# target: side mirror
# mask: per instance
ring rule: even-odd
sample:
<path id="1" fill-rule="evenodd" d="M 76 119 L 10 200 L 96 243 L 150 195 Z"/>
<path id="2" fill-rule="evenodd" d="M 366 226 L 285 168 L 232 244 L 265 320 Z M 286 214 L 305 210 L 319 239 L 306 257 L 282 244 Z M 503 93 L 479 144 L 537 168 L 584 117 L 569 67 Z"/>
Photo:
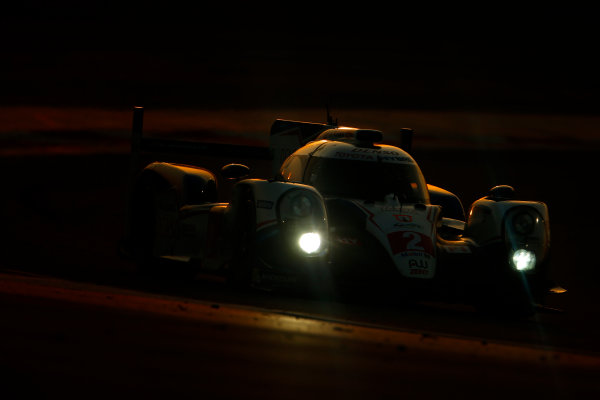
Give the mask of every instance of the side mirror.
<path id="1" fill-rule="evenodd" d="M 248 176 L 250 172 L 250 168 L 242 164 L 227 164 L 221 168 L 221 175 L 227 179 L 234 180 L 238 180 Z"/>
<path id="2" fill-rule="evenodd" d="M 441 219 L 441 227 L 455 230 L 460 231 L 464 231 L 466 224 L 464 221 L 459 220 L 450 218 L 445 218 L 445 217 Z"/>
<path id="3" fill-rule="evenodd" d="M 466 226 L 465 222 L 460 220 L 449 218 L 442 218 L 438 227 L 438 231 L 442 238 L 449 240 L 455 239 L 463 234 Z"/>
<path id="4" fill-rule="evenodd" d="M 499 185 L 491 188 L 487 197 L 489 199 L 495 201 L 500 201 L 511 200 L 515 199 L 515 190 L 513 187 L 506 185 Z"/>

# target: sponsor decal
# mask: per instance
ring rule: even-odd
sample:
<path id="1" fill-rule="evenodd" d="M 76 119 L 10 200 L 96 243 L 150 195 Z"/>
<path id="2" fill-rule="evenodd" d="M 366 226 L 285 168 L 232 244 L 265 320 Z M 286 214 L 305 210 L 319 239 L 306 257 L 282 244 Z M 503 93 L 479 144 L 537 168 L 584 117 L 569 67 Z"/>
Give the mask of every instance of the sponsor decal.
<path id="1" fill-rule="evenodd" d="M 395 214 L 397 215 L 392 215 L 400 222 L 412 222 L 413 220 L 413 216 L 411 215 L 405 215 Z"/>
<path id="2" fill-rule="evenodd" d="M 408 252 L 403 252 L 399 253 L 400 256 L 405 257 L 423 257 L 429 258 L 433 257 L 429 254 L 423 252 L 413 251 L 406 251 Z"/>
<path id="3" fill-rule="evenodd" d="M 374 161 L 377 159 L 371 155 L 367 154 L 355 154 L 347 152 L 343 152 L 339 151 L 335 153 L 335 157 L 338 158 L 346 159 L 361 160 L 367 160 Z"/>
<path id="4" fill-rule="evenodd" d="M 401 163 L 410 163 L 410 159 L 409 159 L 406 157 L 398 157 L 382 156 L 384 157 L 379 157 L 379 160 L 384 162 L 391 161 Z"/>
<path id="5" fill-rule="evenodd" d="M 411 162 L 411 159 L 407 157 L 402 155 L 400 152 L 392 150 L 371 149 L 365 148 L 355 148 L 351 151 L 354 153 L 373 154 L 379 159 L 377 160 L 386 161 L 407 162 Z"/>
<path id="6" fill-rule="evenodd" d="M 337 158 L 357 160 L 378 161 L 388 161 L 402 163 L 411 163 L 412 161 L 409 157 L 403 156 L 398 152 L 394 151 L 382 150 L 359 148 L 355 148 L 350 151 L 337 151 L 334 156 Z"/>
<path id="7" fill-rule="evenodd" d="M 410 275 L 429 275 L 430 273 L 430 271 L 425 269 L 410 269 Z"/>
<path id="8" fill-rule="evenodd" d="M 408 263 L 409 267 L 412 271 L 413 268 L 425 269 L 429 269 L 429 266 L 427 260 L 421 259 L 410 259 Z"/>
<path id="9" fill-rule="evenodd" d="M 370 153 L 382 155 L 394 155 L 398 156 L 402 155 L 399 152 L 391 150 L 372 149 L 368 148 L 354 148 L 353 147 L 352 152 L 361 153 Z"/>
<path id="10" fill-rule="evenodd" d="M 257 200 L 256 204 L 257 208 L 270 209 L 272 209 L 274 205 L 274 203 L 273 201 L 263 200 Z"/>

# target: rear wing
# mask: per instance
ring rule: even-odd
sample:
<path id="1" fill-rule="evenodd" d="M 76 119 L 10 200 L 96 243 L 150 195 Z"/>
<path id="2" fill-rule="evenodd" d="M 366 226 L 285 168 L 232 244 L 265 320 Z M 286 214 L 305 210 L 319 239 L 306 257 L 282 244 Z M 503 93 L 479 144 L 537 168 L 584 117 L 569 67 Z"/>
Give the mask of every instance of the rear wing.
<path id="1" fill-rule="evenodd" d="M 143 121 L 144 107 L 134 107 L 133 112 L 131 149 L 132 156 L 136 157 L 143 152 L 182 155 L 186 155 L 236 157 L 270 160 L 272 157 L 269 148 L 264 147 L 226 144 L 179 140 L 175 139 L 149 138 L 143 136 Z"/>
<path id="2" fill-rule="evenodd" d="M 202 157 L 221 157 L 225 159 L 256 160 L 270 161 L 272 177 L 276 174 L 284 160 L 297 149 L 314 139 L 324 130 L 336 127 L 332 124 L 325 124 L 276 119 L 271 128 L 268 147 L 213 143 L 172 139 L 144 137 L 143 130 L 144 107 L 133 107 L 132 133 L 131 140 L 132 170 L 137 170 L 141 163 L 141 156 L 145 153 L 149 153 L 174 156 L 172 158 L 187 156 Z"/>
<path id="3" fill-rule="evenodd" d="M 131 209 L 137 205 L 131 203 L 137 179 L 140 173 L 146 166 L 155 161 L 162 161 L 199 166 L 217 172 L 224 164 L 234 162 L 251 162 L 258 172 L 268 174 L 273 159 L 271 150 L 267 147 L 212 143 L 184 140 L 144 137 L 143 127 L 144 113 L 144 107 L 133 107 L 130 156 L 128 176 L 128 189 L 127 212 L 131 215 Z M 130 218 L 127 218 L 127 224 L 125 228 L 125 238 L 121 250 L 126 253 L 127 242 L 130 237 Z M 227 191 L 228 181 L 224 179 L 221 186 Z"/>
<path id="4" fill-rule="evenodd" d="M 238 162 L 244 160 L 262 160 L 270 162 L 271 177 L 275 175 L 286 158 L 295 151 L 309 142 L 316 139 L 319 134 L 328 129 L 337 128 L 337 122 L 330 119 L 326 124 L 279 119 L 275 120 L 271 127 L 268 147 L 213 143 L 159 138 L 143 137 L 143 121 L 144 107 L 134 107 L 133 115 L 131 149 L 132 169 L 139 169 L 142 153 L 168 154 L 176 156 L 213 157 L 220 157 Z M 412 130 L 403 128 L 401 132 L 402 136 L 402 147 L 409 152 L 412 144 Z"/>
<path id="5" fill-rule="evenodd" d="M 306 122 L 278 119 L 276 119 L 271 128 L 269 140 L 269 146 L 271 150 L 272 158 L 272 167 L 274 172 L 278 171 L 281 165 L 289 155 L 290 155 L 296 150 L 314 139 L 325 130 L 337 127 L 337 125 Z"/>

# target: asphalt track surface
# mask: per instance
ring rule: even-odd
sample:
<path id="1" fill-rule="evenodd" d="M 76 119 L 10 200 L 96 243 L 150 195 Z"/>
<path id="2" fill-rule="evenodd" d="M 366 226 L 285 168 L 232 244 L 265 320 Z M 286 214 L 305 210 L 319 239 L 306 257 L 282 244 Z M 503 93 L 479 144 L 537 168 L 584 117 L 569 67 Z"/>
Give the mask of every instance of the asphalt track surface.
<path id="1" fill-rule="evenodd" d="M 0 286 L 5 310 L 2 325 L 3 374 L 10 389 L 23 395 L 62 397 L 150 396 L 228 398 L 326 398 L 343 396 L 347 398 L 432 397 L 466 398 L 478 396 L 497 399 L 518 391 L 520 395 L 539 396 L 550 398 L 592 395 L 597 391 L 596 381 L 600 358 L 542 346 L 535 346 L 405 328 L 402 319 L 415 320 L 417 310 L 376 312 L 385 323 L 369 323 L 353 314 L 361 308 L 349 306 L 341 320 L 326 310 L 337 305 L 319 305 L 320 313 L 310 313 L 275 309 L 273 298 L 263 307 L 225 304 L 182 296 L 176 297 L 51 279 L 4 275 Z M 459 323 L 476 324 L 463 316 L 421 310 L 423 324 L 429 319 L 443 318 L 446 324 Z M 315 306 L 296 300 L 295 306 L 305 310 Z"/>
<path id="2" fill-rule="evenodd" d="M 523 197 L 547 201 L 550 207 L 553 238 L 553 275 L 570 291 L 550 304 L 566 310 L 559 314 L 540 314 L 528 320 L 508 320 L 479 315 L 467 306 L 429 303 L 393 304 L 371 300 L 343 302 L 232 290 L 220 282 L 141 278 L 132 263 L 117 256 L 118 240 L 123 236 L 129 160 L 127 154 L 6 157 L 1 160 L 5 191 L 2 201 L 4 271 L 0 280 L 0 366 L 3 384 L 8 393 L 44 397 L 150 397 L 269 398 L 344 397 L 349 398 L 430 397 L 502 397 L 520 395 L 559 398 L 598 394 L 600 371 L 599 318 L 597 293 L 599 270 L 594 251 L 596 216 L 588 208 L 594 149 L 571 151 L 491 151 L 485 153 L 431 150 L 415 153 L 429 182 L 461 194 L 467 205 L 495 183 L 512 183 Z"/>

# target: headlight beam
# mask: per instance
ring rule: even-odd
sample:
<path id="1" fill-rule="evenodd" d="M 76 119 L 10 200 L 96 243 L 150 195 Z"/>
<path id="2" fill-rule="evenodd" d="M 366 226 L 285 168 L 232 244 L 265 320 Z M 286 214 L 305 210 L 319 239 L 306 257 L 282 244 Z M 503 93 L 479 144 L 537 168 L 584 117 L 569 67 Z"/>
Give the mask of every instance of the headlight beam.
<path id="1" fill-rule="evenodd" d="M 305 233 L 301 235 L 298 241 L 299 246 L 305 253 L 309 254 L 313 254 L 319 251 L 321 247 L 321 237 L 319 233 L 313 232 L 308 232 L 310 233 Z"/>

